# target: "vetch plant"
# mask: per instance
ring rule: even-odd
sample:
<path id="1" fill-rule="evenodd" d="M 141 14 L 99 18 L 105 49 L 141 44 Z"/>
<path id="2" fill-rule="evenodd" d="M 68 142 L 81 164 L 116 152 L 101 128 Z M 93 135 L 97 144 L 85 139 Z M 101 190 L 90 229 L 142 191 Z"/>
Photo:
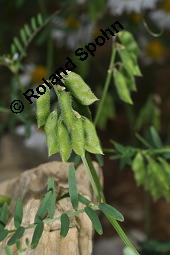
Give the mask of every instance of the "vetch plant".
<path id="1" fill-rule="evenodd" d="M 14 229 L 9 230 L 7 226 L 9 213 L 8 207 L 6 201 L 0 209 L 0 241 L 8 238 L 6 250 L 9 250 L 11 245 L 16 244 L 18 250 L 23 251 L 23 248 L 19 246 L 19 241 L 24 235 L 26 229 L 34 228 L 32 240 L 26 240 L 27 249 L 34 249 L 36 248 L 43 233 L 45 223 L 50 223 L 56 220 L 61 220 L 61 228 L 60 232 L 61 236 L 65 237 L 69 231 L 70 223 L 70 218 L 77 216 L 82 213 L 86 213 L 93 225 L 96 232 L 100 234 L 104 233 L 98 216 L 98 212 L 102 212 L 111 224 L 126 246 L 135 254 L 139 254 L 135 247 L 128 238 L 119 223 L 123 221 L 124 217 L 118 210 L 107 203 L 104 195 L 102 186 L 97 173 L 92 162 L 90 153 L 95 154 L 97 158 L 104 153 L 95 126 L 98 122 L 100 118 L 102 108 L 104 104 L 111 81 L 113 78 L 116 91 L 119 98 L 124 102 L 129 104 L 133 104 L 131 95 L 133 91 L 136 91 L 135 76 L 142 76 L 137 63 L 137 59 L 139 52 L 138 46 L 133 37 L 129 32 L 123 31 L 117 37 L 113 45 L 110 63 L 100 102 L 88 85 L 78 74 L 71 72 L 62 76 L 62 80 L 56 85 L 50 83 L 54 90 L 56 95 L 56 102 L 52 108 L 50 101 L 50 90 L 46 84 L 42 84 L 46 87 L 46 92 L 41 95 L 36 101 L 36 114 L 38 127 L 43 129 L 46 135 L 49 156 L 59 153 L 63 161 L 68 161 L 74 155 L 75 162 L 71 163 L 68 173 L 69 192 L 63 197 L 57 197 L 56 190 L 56 184 L 53 178 L 49 178 L 48 183 L 47 191 L 42 199 L 33 223 L 27 226 L 22 225 L 23 211 L 23 206 L 22 201 L 18 200 L 14 214 Z M 97 200 L 95 204 L 77 192 L 75 173 L 76 169 L 76 164 L 75 164 L 77 158 L 81 160 L 84 166 Z M 65 211 L 60 217 L 55 217 L 56 203 L 64 197 L 69 197 L 73 208 L 71 211 Z M 94 121 L 92 118 L 90 107 L 94 102 L 98 102 L 98 108 Z M 14 71 L 13 65 L 9 67 Z M 83 205 L 80 210 L 79 204 Z M 33 21 L 32 26 L 36 27 Z M 42 92 L 40 87 L 39 92 Z"/>

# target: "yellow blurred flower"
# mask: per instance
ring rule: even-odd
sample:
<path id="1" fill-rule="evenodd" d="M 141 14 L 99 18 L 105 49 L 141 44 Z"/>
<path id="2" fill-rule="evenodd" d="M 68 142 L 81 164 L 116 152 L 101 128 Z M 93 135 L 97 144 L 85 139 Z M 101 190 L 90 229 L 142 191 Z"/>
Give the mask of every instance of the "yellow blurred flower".
<path id="1" fill-rule="evenodd" d="M 137 24 L 137 23 L 141 22 L 143 18 L 142 14 L 136 13 L 134 13 L 130 15 L 130 19 L 135 23 Z"/>
<path id="2" fill-rule="evenodd" d="M 69 16 L 65 21 L 66 25 L 70 28 L 72 29 L 76 29 L 80 27 L 80 23 L 79 20 L 72 16 Z"/>
<path id="3" fill-rule="evenodd" d="M 165 56 L 167 52 L 167 50 L 165 46 L 158 40 L 153 40 L 149 42 L 146 47 L 146 51 L 149 56 L 156 60 L 160 60 L 165 57 Z"/>
<path id="4" fill-rule="evenodd" d="M 32 82 L 34 83 L 38 83 L 42 82 L 42 78 L 44 77 L 44 79 L 47 74 L 47 70 L 44 66 L 40 65 L 38 66 L 36 66 L 34 70 L 32 72 L 31 79 L 32 77 Z"/>
<path id="5" fill-rule="evenodd" d="M 92 36 L 94 39 L 100 35 L 101 35 L 100 28 L 96 26 L 95 26 L 92 32 Z"/>
<path id="6" fill-rule="evenodd" d="M 170 0 L 164 0 L 161 5 L 161 9 L 163 9 L 165 11 L 170 13 Z"/>

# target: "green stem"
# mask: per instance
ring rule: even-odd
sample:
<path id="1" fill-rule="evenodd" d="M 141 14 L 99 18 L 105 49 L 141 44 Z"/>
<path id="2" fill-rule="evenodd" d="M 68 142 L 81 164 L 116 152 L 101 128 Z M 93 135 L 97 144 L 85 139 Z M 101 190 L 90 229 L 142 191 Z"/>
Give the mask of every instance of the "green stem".
<path id="1" fill-rule="evenodd" d="M 130 247 L 135 253 L 136 255 L 140 255 L 133 244 L 129 239 L 122 228 L 117 221 L 112 218 L 108 218 L 109 221 L 114 228 L 117 233 L 126 246 Z"/>
<path id="2" fill-rule="evenodd" d="M 85 167 L 87 175 L 88 176 L 94 192 L 98 200 L 100 200 L 100 192 L 98 190 L 92 175 L 91 170 L 87 161 L 86 157 L 84 156 L 82 156 L 82 161 Z"/>
<path id="3" fill-rule="evenodd" d="M 96 115 L 94 122 L 95 126 L 98 123 L 100 116 L 101 113 L 103 108 L 106 97 L 109 87 L 112 75 L 112 71 L 114 64 L 115 55 L 116 55 L 115 45 L 112 46 L 112 51 L 111 58 L 109 66 L 107 73 L 107 75 L 103 91 L 102 97 L 100 101 Z"/>
<path id="4" fill-rule="evenodd" d="M 101 199 L 101 193 L 100 189 L 96 183 L 96 178 L 98 179 L 97 182 L 98 183 L 100 183 L 99 179 L 96 173 L 95 175 L 95 179 L 93 178 L 94 172 L 95 171 L 94 167 L 92 168 L 93 163 L 92 162 L 90 157 L 86 156 L 82 157 L 82 160 L 86 170 L 87 170 L 87 174 L 89 178 L 93 189 L 95 194 L 96 194 L 96 197 Z M 111 224 L 114 228 L 117 233 L 126 246 L 130 247 L 135 253 L 136 255 L 140 255 L 139 254 L 135 247 L 132 243 L 128 238 L 124 231 L 117 221 L 114 219 L 110 217 L 108 217 L 108 219 Z M 107 201 L 106 200 L 102 191 L 102 200 L 105 201 Z"/>

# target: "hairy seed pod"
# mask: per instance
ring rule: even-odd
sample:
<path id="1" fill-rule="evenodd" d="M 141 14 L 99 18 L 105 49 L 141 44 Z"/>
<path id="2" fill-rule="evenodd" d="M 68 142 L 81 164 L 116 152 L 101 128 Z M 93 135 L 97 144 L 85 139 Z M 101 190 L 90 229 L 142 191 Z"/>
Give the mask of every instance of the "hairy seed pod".
<path id="1" fill-rule="evenodd" d="M 65 161 L 67 161 L 69 158 L 72 150 L 71 145 L 71 143 L 68 131 L 67 130 L 67 129 L 61 121 L 59 121 L 58 124 L 58 132 L 59 148 L 62 160 Z"/>
<path id="2" fill-rule="evenodd" d="M 63 120 L 69 130 L 73 125 L 74 121 L 74 116 L 72 108 L 72 98 L 70 92 L 66 92 L 64 91 L 59 94 L 59 99 Z"/>
<path id="3" fill-rule="evenodd" d="M 71 72 L 68 74 L 63 76 L 64 83 L 66 87 L 70 90 L 74 97 L 83 105 L 89 105 L 98 100 L 96 96 L 93 93 L 90 88 L 79 75 L 73 72 Z"/>
<path id="4" fill-rule="evenodd" d="M 36 113 L 38 128 L 45 125 L 47 119 L 49 114 L 50 114 L 50 91 L 47 87 L 47 86 L 43 85 L 46 87 L 46 91 L 45 94 L 41 95 L 36 101 Z"/>
<path id="5" fill-rule="evenodd" d="M 71 130 L 71 137 L 72 147 L 74 151 L 77 155 L 83 156 L 85 152 L 85 143 L 84 130 L 82 120 L 82 118 L 76 118 L 75 116 L 74 124 Z"/>
<path id="6" fill-rule="evenodd" d="M 90 152 L 96 154 L 103 154 L 98 137 L 97 133 L 96 132 L 95 126 L 93 124 L 89 119 L 85 118 L 83 120 L 83 124 L 85 135 L 85 149 Z"/>
<path id="7" fill-rule="evenodd" d="M 45 130 L 47 142 L 48 148 L 48 155 L 50 156 L 58 152 L 59 152 L 59 145 L 57 131 L 58 119 L 58 115 L 56 110 L 52 112 L 51 111 L 50 115 L 49 115 L 45 125 Z"/>

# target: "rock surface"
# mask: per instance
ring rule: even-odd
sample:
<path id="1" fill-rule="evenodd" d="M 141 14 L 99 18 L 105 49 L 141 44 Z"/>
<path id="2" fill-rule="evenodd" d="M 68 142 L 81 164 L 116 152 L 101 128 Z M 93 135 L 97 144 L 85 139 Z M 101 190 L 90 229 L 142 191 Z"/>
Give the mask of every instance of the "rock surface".
<path id="1" fill-rule="evenodd" d="M 48 177 L 52 175 L 55 179 L 57 184 L 57 194 L 59 196 L 68 191 L 68 185 L 67 180 L 69 163 L 55 162 L 50 162 L 39 166 L 30 170 L 23 172 L 20 176 L 4 182 L 0 183 L 0 194 L 8 195 L 12 197 L 12 207 L 13 207 L 18 197 L 22 195 L 24 198 L 24 211 L 23 226 L 33 223 L 35 215 L 44 191 L 44 187 L 46 186 Z M 56 219 L 55 223 L 49 225 L 45 224 L 45 230 L 38 246 L 34 251 L 30 249 L 23 254 L 28 255 L 78 255 L 90 255 L 92 251 L 92 240 L 93 232 L 91 222 L 84 213 L 71 221 L 71 227 L 66 238 L 60 238 L 60 221 Z M 76 171 L 77 187 L 79 192 L 91 199 L 94 200 L 89 181 L 85 172 L 84 168 L 81 164 Z M 60 216 L 62 212 L 73 209 L 68 198 L 65 198 L 57 202 L 55 217 Z M 27 237 L 30 241 L 33 233 L 33 229 L 27 229 L 21 242 L 24 249 L 25 245 L 25 241 Z M 5 255 L 4 249 L 6 242 L 4 241 L 0 247 L 0 254 Z M 8 229 L 13 229 L 13 220 L 11 220 L 8 225 Z M 94 163 L 96 169 L 98 173 L 102 173 L 96 163 Z M 18 254 L 15 247 L 13 247 L 13 251 Z"/>

